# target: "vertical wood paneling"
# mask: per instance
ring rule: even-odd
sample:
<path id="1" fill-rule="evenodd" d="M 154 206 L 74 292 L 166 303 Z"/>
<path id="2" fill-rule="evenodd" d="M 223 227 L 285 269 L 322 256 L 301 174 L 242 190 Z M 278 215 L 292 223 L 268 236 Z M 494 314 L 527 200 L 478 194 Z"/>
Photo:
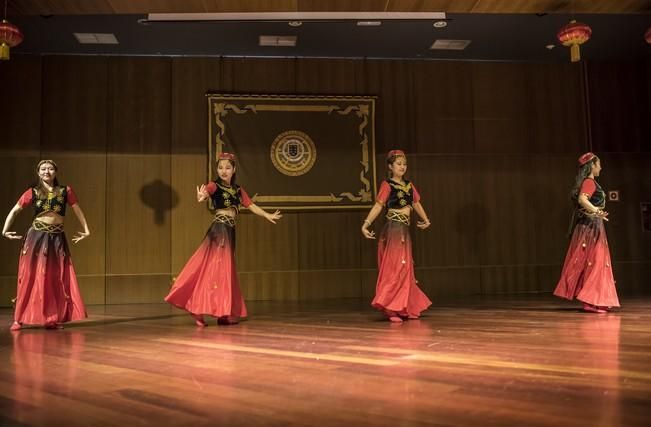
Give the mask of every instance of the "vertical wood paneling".
<path id="1" fill-rule="evenodd" d="M 414 98 L 415 106 L 415 135 L 418 153 L 472 153 L 474 149 L 473 91 L 472 68 L 470 62 L 422 61 L 413 63 L 415 84 Z"/>
<path id="2" fill-rule="evenodd" d="M 40 130 L 42 75 L 41 71 L 42 61 L 40 57 L 18 55 L 12 58 L 10 63 L 6 62 L 0 64 L 0 83 L 2 81 L 0 109 L 0 122 L 2 126 L 2 148 L 4 156 L 12 153 L 19 154 L 32 152 L 40 148 Z"/>
<path id="3" fill-rule="evenodd" d="M 237 234 L 237 248 L 236 252 L 238 269 L 243 272 L 256 272 L 243 276 L 243 291 L 247 297 L 251 295 L 261 299 L 287 299 L 294 300 L 298 298 L 298 214 L 294 213 L 284 213 L 281 221 L 275 226 L 264 219 L 248 213 L 244 213 L 238 217 Z M 235 93 L 253 93 L 290 94 L 295 92 L 295 59 L 238 59 L 228 58 L 222 60 L 222 84 L 225 91 Z M 256 189 L 247 187 L 245 175 L 239 181 L 252 195 Z M 252 149 L 268 150 L 269 147 L 254 145 L 262 142 L 252 141 Z M 243 165 L 246 161 L 246 157 L 237 160 Z"/>
<path id="4" fill-rule="evenodd" d="M 514 63 L 503 63 L 473 62 L 472 67 L 472 79 L 475 152 L 492 154 L 507 153 L 523 153 L 528 152 L 529 131 L 526 125 L 526 107 L 527 103 L 526 88 L 526 65 Z"/>
<path id="5" fill-rule="evenodd" d="M 428 267 L 443 266 L 475 265 L 479 263 L 480 248 L 485 240 L 487 231 L 487 215 L 481 199 L 480 185 L 483 180 L 479 171 L 481 160 L 472 156 L 453 155 L 447 156 L 417 155 L 410 157 L 408 174 L 421 195 L 421 203 L 432 224 L 427 230 L 421 230 L 412 226 L 415 265 Z M 412 223 L 418 221 L 415 213 Z"/>
<path id="6" fill-rule="evenodd" d="M 37 57 L 14 56 L 9 64 L 5 60 L 0 66 L 0 81 L 2 85 L 0 92 L 0 170 L 0 193 L 2 221 L 21 195 L 35 180 L 35 167 L 40 156 L 41 78 L 42 59 Z M 16 281 L 20 241 L 0 238 L 0 306 L 11 305 L 11 300 L 16 294 Z M 32 213 L 28 210 L 24 210 L 15 221 L 11 230 L 23 235 L 31 222 Z"/>
<path id="7" fill-rule="evenodd" d="M 240 286 L 245 299 L 250 300 L 275 301 L 295 301 L 299 299 L 299 272 L 295 270 L 291 271 L 263 271 L 249 272 L 245 271 L 239 273 Z"/>
<path id="8" fill-rule="evenodd" d="M 438 301 L 447 298 L 481 294 L 481 280 L 479 267 L 459 266 L 450 268 L 444 267 L 419 267 L 417 264 L 415 272 L 419 287 L 426 293 L 436 307 Z"/>
<path id="9" fill-rule="evenodd" d="M 416 127 L 416 106 L 414 102 L 415 95 L 413 63 L 408 61 L 365 60 L 366 72 L 365 84 L 367 94 L 379 96 L 376 106 L 376 153 L 385 153 L 391 149 L 399 147 L 410 153 L 415 151 L 416 147 L 415 131 Z"/>
<path id="10" fill-rule="evenodd" d="M 213 58 L 173 58 L 172 63 L 172 134 L 171 181 L 172 191 L 178 195 L 178 203 L 171 209 L 171 270 L 174 275 L 178 273 L 198 246 L 211 220 L 211 215 L 206 206 L 196 202 L 196 186 L 207 181 L 207 125 L 208 127 L 206 92 L 219 91 L 221 87 L 221 60 Z"/>
<path id="11" fill-rule="evenodd" d="M 300 300 L 320 300 L 334 298 L 359 298 L 361 295 L 361 273 L 359 269 L 354 269 L 350 270 L 307 270 L 299 272 L 300 288 Z"/>
<path id="12" fill-rule="evenodd" d="M 607 201 L 606 209 L 609 213 L 610 220 L 606 225 L 606 230 L 612 252 L 612 257 L 614 262 L 636 261 L 640 262 L 651 261 L 651 232 L 641 232 L 640 202 L 651 202 L 651 154 L 646 153 L 633 156 L 622 153 L 615 154 L 605 153 L 600 155 L 602 164 L 602 170 L 599 182 L 605 190 L 618 190 L 620 194 L 620 201 L 616 202 Z"/>
<path id="13" fill-rule="evenodd" d="M 588 144 L 585 126 L 585 115 L 584 94 L 582 86 L 582 77 L 583 69 L 581 65 L 568 63 L 564 64 L 526 64 L 526 104 L 524 108 L 529 138 L 526 142 L 528 152 L 535 153 L 579 153 L 587 151 Z"/>
<path id="14" fill-rule="evenodd" d="M 433 227 L 423 232 L 412 227 L 417 279 L 432 299 L 453 295 L 550 291 L 556 282 L 567 244 L 565 233 L 570 211 L 568 192 L 575 176 L 577 155 L 588 149 L 584 102 L 583 72 L 587 76 L 593 150 L 602 155 L 604 170 L 600 181 L 605 188 L 620 190 L 621 201 L 607 205 L 612 217 L 607 227 L 618 285 L 623 292 L 641 292 L 651 253 L 650 237 L 640 231 L 639 202 L 651 200 L 651 160 L 648 153 L 651 83 L 640 64 L 589 63 L 584 70 L 572 64 L 537 64 L 311 59 L 49 57 L 44 59 L 18 56 L 0 67 L 0 77 L 13 83 L 3 87 L 0 108 L 2 180 L 0 191 L 7 212 L 32 178 L 34 164 L 43 155 L 59 161 L 62 179 L 76 188 L 94 234 L 72 250 L 87 302 L 158 302 L 168 289 L 170 277 L 176 275 L 200 242 L 209 223 L 211 214 L 194 200 L 195 185 L 206 180 L 207 128 L 205 92 L 352 95 L 378 95 L 376 118 L 378 179 L 385 175 L 384 155 L 389 148 L 403 148 L 409 155 L 409 176 L 419 188 Z M 277 226 L 246 212 L 237 219 L 237 260 L 243 292 L 248 300 L 288 300 L 351 297 L 371 298 L 375 290 L 377 242 L 362 239 L 359 228 L 366 211 L 286 213 Z M 1 240 L 0 251 L 4 260 L 0 272 L 0 305 L 14 294 L 18 244 Z M 30 219 L 25 213 L 17 221 L 15 230 L 26 227 Z M 69 217 L 68 233 L 76 231 L 76 221 Z M 384 220 L 380 217 L 374 226 L 379 233 Z M 257 141 L 250 149 L 268 149 Z"/>
<path id="15" fill-rule="evenodd" d="M 300 58 L 296 60 L 296 93 L 314 95 L 366 95 L 363 79 L 364 65 L 362 61 L 346 59 L 328 59 Z"/>
<path id="16" fill-rule="evenodd" d="M 236 255 L 237 259 L 238 271 L 250 273 L 268 273 L 276 277 L 288 278 L 287 280 L 267 281 L 259 284 L 251 283 L 250 287 L 256 286 L 263 287 L 255 290 L 255 294 L 270 295 L 283 295 L 290 299 L 298 299 L 298 283 L 296 274 L 299 268 L 298 223 L 298 214 L 283 214 L 283 218 L 275 225 L 258 216 L 245 212 L 238 216 Z M 267 289 L 271 287 L 278 289 Z"/>
<path id="17" fill-rule="evenodd" d="M 85 302 L 89 304 L 105 303 L 106 197 L 107 109 L 107 59 L 103 57 L 76 57 L 54 56 L 44 58 L 43 89 L 43 112 L 42 157 L 54 159 L 59 167 L 59 181 L 73 188 L 79 199 L 79 206 L 83 209 L 92 235 L 77 245 L 70 240 L 80 228 L 76 215 L 69 209 L 67 213 L 66 228 L 73 259 Z"/>
<path id="18" fill-rule="evenodd" d="M 296 83 L 295 78 L 295 59 L 284 59 L 224 58 L 222 61 L 222 85 L 224 90 L 236 93 L 251 93 L 290 94 L 294 92 Z"/>
<path id="19" fill-rule="evenodd" d="M 170 186 L 171 96 L 171 60 L 159 58 L 112 58 L 109 63 L 108 120 L 107 221 L 107 303 L 127 302 L 142 295 L 160 295 L 161 299 L 169 287 L 169 274 L 171 262 L 171 242 L 170 211 L 178 202 L 178 196 Z M 133 276 L 159 276 L 159 280 L 134 280 Z M 118 289 L 128 289 L 128 294 L 124 294 Z M 134 286 L 126 286 L 125 281 Z"/>
<path id="20" fill-rule="evenodd" d="M 321 297 L 336 297 L 357 296 L 361 294 L 361 278 L 358 271 L 361 261 L 360 256 L 363 237 L 360 231 L 360 226 L 366 213 L 356 212 L 329 212 L 317 213 L 300 213 L 298 230 L 299 268 L 302 273 L 300 277 L 300 299 L 313 299 Z"/>
<path id="21" fill-rule="evenodd" d="M 298 236 L 300 280 L 300 299 L 306 300 L 330 298 L 355 297 L 361 295 L 361 279 L 359 271 L 362 236 L 359 229 L 365 214 L 358 211 L 346 212 L 307 212 L 299 214 L 298 223 Z M 364 62 L 357 60 L 300 58 L 296 64 L 296 92 L 301 94 L 354 95 L 365 95 Z"/>
<path id="22" fill-rule="evenodd" d="M 524 264 L 536 262 L 533 248 L 535 244 L 534 231 L 529 224 L 533 212 L 531 208 L 532 200 L 537 195 L 535 182 L 531 179 L 529 171 L 534 170 L 532 166 L 532 159 L 526 156 L 490 156 L 481 159 L 480 172 L 481 180 L 478 184 L 478 193 L 480 197 L 482 209 L 482 216 L 486 225 L 486 230 L 484 243 L 480 248 L 480 256 L 481 264 L 495 265 L 500 264 Z"/>
<path id="23" fill-rule="evenodd" d="M 527 202 L 527 226 L 533 234 L 533 262 L 544 265 L 562 263 L 569 242 L 567 232 L 573 207 L 570 197 L 570 192 L 574 183 L 576 168 L 576 156 L 572 155 L 544 156 L 533 156 L 529 159 L 523 160 L 527 170 L 527 178 L 533 182 L 534 189 L 532 194 L 526 194 Z"/>
<path id="24" fill-rule="evenodd" d="M 651 119 L 651 99 L 649 93 L 650 67 L 641 62 L 599 62 L 588 64 L 588 75 L 589 105 L 591 120 L 593 149 L 598 152 L 651 152 L 651 128 L 648 123 Z"/>

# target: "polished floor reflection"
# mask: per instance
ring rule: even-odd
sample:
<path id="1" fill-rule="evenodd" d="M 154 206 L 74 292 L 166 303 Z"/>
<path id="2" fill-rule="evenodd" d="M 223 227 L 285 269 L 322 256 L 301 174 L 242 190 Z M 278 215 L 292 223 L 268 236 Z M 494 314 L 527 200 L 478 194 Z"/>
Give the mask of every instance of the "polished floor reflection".
<path id="1" fill-rule="evenodd" d="M 90 319 L 59 330 L 27 329 L 10 333 L 11 310 L 0 309 L 0 426 L 217 426 L 527 426 L 648 426 L 651 400 L 651 298 L 622 299 L 623 310 L 607 314 L 591 314 L 578 311 L 578 306 L 547 296 L 504 299 L 489 298 L 442 303 L 427 312 L 423 318 L 393 325 L 368 308 L 366 301 L 351 300 L 307 303 L 249 303 L 251 319 L 238 325 L 197 328 L 188 315 L 164 305 L 90 306 Z"/>

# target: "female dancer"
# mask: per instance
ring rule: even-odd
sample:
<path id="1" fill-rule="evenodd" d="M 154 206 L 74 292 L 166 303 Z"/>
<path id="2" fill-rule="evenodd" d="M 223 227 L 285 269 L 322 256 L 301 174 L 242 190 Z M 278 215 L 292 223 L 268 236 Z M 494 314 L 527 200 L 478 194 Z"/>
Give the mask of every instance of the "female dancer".
<path id="1" fill-rule="evenodd" d="M 603 313 L 613 307 L 619 307 L 618 300 L 604 225 L 608 215 L 605 209 L 605 193 L 595 179 L 600 175 L 601 167 L 600 160 L 595 154 L 588 152 L 579 158 L 579 170 L 571 196 L 576 205 L 571 226 L 572 236 L 559 281 L 553 295 L 571 300 L 575 298 L 583 302 L 583 309 L 588 312 Z"/>
<path id="2" fill-rule="evenodd" d="M 165 300 L 169 303 L 189 312 L 199 327 L 207 326 L 202 315 L 206 314 L 217 318 L 220 324 L 237 324 L 240 318 L 247 316 L 247 310 L 240 290 L 235 263 L 235 220 L 241 206 L 275 224 L 281 217 L 280 212 L 268 213 L 253 203 L 244 189 L 235 183 L 236 174 L 235 155 L 228 153 L 222 153 L 218 155 L 217 170 L 218 178 L 214 181 L 197 187 L 197 201 L 202 202 L 210 199 L 216 211 L 213 221 L 199 247 L 186 264 L 178 276 Z"/>
<path id="3" fill-rule="evenodd" d="M 386 217 L 387 221 L 380 236 L 378 248 L 378 260 L 379 272 L 376 287 L 376 294 L 371 306 L 383 311 L 391 322 L 401 322 L 405 319 L 417 319 L 422 311 L 431 305 L 431 301 L 420 289 L 415 278 L 410 234 L 409 230 L 411 209 L 415 210 L 422 221 L 418 221 L 417 228 L 424 229 L 430 226 L 430 222 L 420 202 L 420 196 L 413 183 L 403 179 L 407 169 L 407 158 L 402 150 L 393 150 L 388 153 L 387 160 L 390 178 L 382 182 L 375 204 L 371 209 L 361 228 L 362 234 L 369 239 L 375 239 L 375 233 L 368 228 L 381 212 L 385 204 L 388 209 Z"/>
<path id="4" fill-rule="evenodd" d="M 38 181 L 34 186 L 26 190 L 6 217 L 2 233 L 7 239 L 23 239 L 19 234 L 9 231 L 17 214 L 24 208 L 30 205 L 34 208 L 34 218 L 23 242 L 19 261 L 16 305 L 14 319 L 10 329 L 14 331 L 21 329 L 23 324 L 43 325 L 47 328 L 62 328 L 62 323 L 87 318 L 86 310 L 81 296 L 63 227 L 66 205 L 70 205 L 84 230 L 76 234 L 72 239 L 74 244 L 91 235 L 83 212 L 71 187 L 60 185 L 56 177 L 58 168 L 53 160 L 41 160 L 36 167 Z"/>

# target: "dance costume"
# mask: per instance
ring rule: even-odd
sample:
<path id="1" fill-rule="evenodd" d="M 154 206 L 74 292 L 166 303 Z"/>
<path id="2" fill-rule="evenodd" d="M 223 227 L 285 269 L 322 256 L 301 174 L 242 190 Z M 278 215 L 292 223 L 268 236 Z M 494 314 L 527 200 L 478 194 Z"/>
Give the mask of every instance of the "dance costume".
<path id="1" fill-rule="evenodd" d="M 235 261 L 235 218 L 221 213 L 217 213 L 201 244 L 183 268 L 165 299 L 169 303 L 196 315 L 207 314 L 218 318 L 227 316 L 236 318 L 247 317 L 247 310 L 240 290 Z M 206 185 L 206 189 L 216 210 L 231 208 L 238 212 L 240 207 L 249 207 L 252 202 L 245 190 L 237 185 L 229 186 L 216 182 L 211 182 Z"/>
<path id="2" fill-rule="evenodd" d="M 413 183 L 405 180 L 403 185 L 390 179 L 382 182 L 376 201 L 388 207 L 387 216 L 387 221 L 379 237 L 378 252 L 378 266 L 379 270 L 376 288 L 376 294 L 371 306 L 381 310 L 394 312 L 400 316 L 408 316 L 417 317 L 424 310 L 432 304 L 428 297 L 418 287 L 414 272 L 414 265 L 412 255 L 412 245 L 409 230 L 410 221 L 409 216 L 396 211 L 406 206 L 411 206 L 420 201 L 420 196 Z"/>
<path id="3" fill-rule="evenodd" d="M 25 324 L 52 325 L 87 318 L 86 310 L 81 296 L 64 230 L 63 224 L 48 224 L 39 220 L 39 216 L 47 212 L 53 212 L 65 217 L 66 205 L 74 206 L 77 202 L 77 198 L 70 186 L 55 186 L 51 192 L 44 193 L 34 188 L 27 189 L 18 202 L 21 208 L 32 206 L 35 213 L 33 221 L 23 240 L 19 262 L 16 305 L 14 319 L 16 323 Z"/>
<path id="4" fill-rule="evenodd" d="M 575 298 L 585 303 L 598 307 L 619 307 L 619 302 L 617 294 L 603 218 L 590 213 L 581 207 L 577 201 L 573 224 L 573 232 L 562 270 L 560 279 L 555 290 L 554 295 L 571 300 Z M 603 209 L 605 205 L 605 193 L 598 183 L 592 178 L 586 178 L 581 185 L 580 194 L 586 195 L 593 206 Z"/>

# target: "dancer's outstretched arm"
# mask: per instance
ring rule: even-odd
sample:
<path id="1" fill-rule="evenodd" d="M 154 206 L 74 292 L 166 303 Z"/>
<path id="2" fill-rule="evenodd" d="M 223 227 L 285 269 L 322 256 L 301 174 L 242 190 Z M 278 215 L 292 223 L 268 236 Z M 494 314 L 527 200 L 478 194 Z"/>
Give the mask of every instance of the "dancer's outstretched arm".
<path id="1" fill-rule="evenodd" d="M 369 239 L 375 239 L 375 235 L 374 231 L 368 229 L 373 222 L 379 215 L 382 211 L 384 207 L 382 203 L 376 202 L 370 211 L 363 223 L 361 229 L 362 234 Z"/>
<path id="2" fill-rule="evenodd" d="M 425 229 L 429 227 L 431 224 L 425 211 L 420 202 L 413 203 L 413 207 L 415 211 L 421 219 L 422 220 L 417 222 L 417 227 L 421 229 Z"/>
<path id="3" fill-rule="evenodd" d="M 77 243 L 90 235 L 89 227 L 88 226 L 87 221 L 83 212 L 78 203 L 72 205 L 72 208 L 79 221 L 81 225 L 84 230 L 76 233 L 72 239 L 74 243 Z"/>
<path id="4" fill-rule="evenodd" d="M 9 230 L 11 227 L 15 218 L 20 212 L 22 208 L 20 204 L 16 204 L 11 210 L 6 217 L 2 231 L 3 236 L 8 239 L 22 239 L 22 236 L 18 235 L 14 232 Z"/>
<path id="5" fill-rule="evenodd" d="M 278 209 L 274 213 L 269 213 L 265 211 L 261 208 L 255 204 L 250 204 L 247 208 L 253 213 L 266 219 L 271 223 L 276 224 L 276 221 L 283 217 Z"/>

